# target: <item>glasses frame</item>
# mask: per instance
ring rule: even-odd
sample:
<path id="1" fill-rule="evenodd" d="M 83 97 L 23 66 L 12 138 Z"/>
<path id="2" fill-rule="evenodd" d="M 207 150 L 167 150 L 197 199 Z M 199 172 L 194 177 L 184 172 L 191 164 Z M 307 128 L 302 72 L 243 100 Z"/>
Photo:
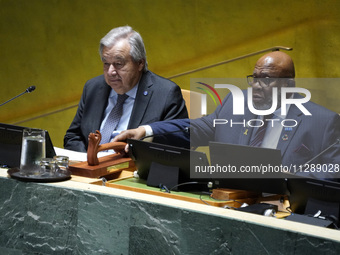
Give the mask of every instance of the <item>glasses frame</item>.
<path id="1" fill-rule="evenodd" d="M 254 77 L 254 75 L 247 75 L 247 81 L 249 86 L 252 86 L 257 83 L 263 88 L 268 88 L 272 82 L 278 80 L 278 78 L 272 78 L 268 77 L 260 78 Z"/>

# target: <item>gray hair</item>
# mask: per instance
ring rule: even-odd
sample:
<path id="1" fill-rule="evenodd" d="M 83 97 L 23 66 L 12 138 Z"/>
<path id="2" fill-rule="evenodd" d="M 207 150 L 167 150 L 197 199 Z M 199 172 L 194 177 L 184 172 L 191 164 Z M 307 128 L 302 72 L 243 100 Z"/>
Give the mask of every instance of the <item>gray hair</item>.
<path id="1" fill-rule="evenodd" d="M 101 59 L 103 58 L 102 54 L 104 46 L 105 47 L 112 47 L 115 43 L 121 39 L 128 39 L 131 48 L 130 50 L 130 54 L 134 62 L 138 62 L 143 59 L 145 63 L 143 71 L 145 72 L 148 70 L 148 66 L 146 56 L 146 52 L 142 37 L 141 36 L 138 32 L 134 31 L 130 26 L 121 26 L 123 27 L 118 27 L 113 29 L 106 34 L 100 41 L 100 44 L 99 51 Z"/>

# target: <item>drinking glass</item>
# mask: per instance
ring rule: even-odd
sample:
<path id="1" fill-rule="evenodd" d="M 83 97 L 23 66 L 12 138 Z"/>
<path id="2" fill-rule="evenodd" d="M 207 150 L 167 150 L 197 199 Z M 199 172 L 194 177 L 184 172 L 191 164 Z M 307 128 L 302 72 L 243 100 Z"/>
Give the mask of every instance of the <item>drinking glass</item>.
<path id="1" fill-rule="evenodd" d="M 56 155 L 58 156 L 54 156 L 53 158 L 58 167 L 59 167 L 60 171 L 62 171 L 66 172 L 68 170 L 69 162 L 69 158 L 68 156 Z"/>
<path id="2" fill-rule="evenodd" d="M 42 158 L 40 162 L 41 170 L 41 175 L 42 177 L 47 176 L 54 176 L 56 171 L 56 161 L 52 158 Z"/>

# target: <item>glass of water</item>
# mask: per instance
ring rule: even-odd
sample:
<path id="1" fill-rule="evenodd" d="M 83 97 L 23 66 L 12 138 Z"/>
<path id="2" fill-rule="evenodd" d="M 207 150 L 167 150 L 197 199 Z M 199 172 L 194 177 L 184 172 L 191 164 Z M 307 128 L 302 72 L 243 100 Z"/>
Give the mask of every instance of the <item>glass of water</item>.
<path id="1" fill-rule="evenodd" d="M 53 159 L 54 159 L 56 163 L 59 168 L 58 171 L 61 172 L 66 172 L 68 170 L 69 162 L 69 158 L 68 156 L 56 155 L 58 156 L 54 156 Z"/>
<path id="2" fill-rule="evenodd" d="M 23 129 L 22 146 L 20 166 L 20 174 L 27 176 L 35 176 L 41 174 L 41 168 L 40 163 L 41 159 L 46 157 L 45 146 L 45 130 L 29 129 Z"/>
<path id="3" fill-rule="evenodd" d="M 56 163 L 54 159 L 52 158 L 42 158 L 40 162 L 41 170 L 41 177 L 48 176 L 50 177 L 55 175 L 56 169 Z"/>

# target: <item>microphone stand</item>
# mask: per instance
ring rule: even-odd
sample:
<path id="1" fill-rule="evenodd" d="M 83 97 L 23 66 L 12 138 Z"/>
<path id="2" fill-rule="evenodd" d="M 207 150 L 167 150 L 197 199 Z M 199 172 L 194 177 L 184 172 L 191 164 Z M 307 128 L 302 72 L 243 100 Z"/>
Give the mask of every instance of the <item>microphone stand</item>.
<path id="1" fill-rule="evenodd" d="M 336 141 L 325 149 L 315 156 L 302 165 L 300 167 L 301 171 L 303 168 L 303 172 L 302 170 L 303 173 L 307 165 L 309 164 L 317 158 L 324 154 L 327 151 L 333 147 L 337 144 L 339 143 L 340 145 L 340 138 L 337 138 Z M 295 175 L 299 172 L 295 172 L 294 175 Z"/>
<path id="2" fill-rule="evenodd" d="M 28 88 L 23 92 L 16 96 L 1 104 L 0 103 L 0 107 L 17 98 L 21 96 L 26 93 L 29 93 L 35 90 L 35 86 L 31 86 Z"/>
<path id="3" fill-rule="evenodd" d="M 327 151 L 336 145 L 336 144 L 340 143 L 340 138 L 337 138 L 335 142 L 322 151 L 311 159 L 304 164 L 302 165 L 305 166 L 303 165 L 307 165 L 317 158 L 322 155 Z"/>

